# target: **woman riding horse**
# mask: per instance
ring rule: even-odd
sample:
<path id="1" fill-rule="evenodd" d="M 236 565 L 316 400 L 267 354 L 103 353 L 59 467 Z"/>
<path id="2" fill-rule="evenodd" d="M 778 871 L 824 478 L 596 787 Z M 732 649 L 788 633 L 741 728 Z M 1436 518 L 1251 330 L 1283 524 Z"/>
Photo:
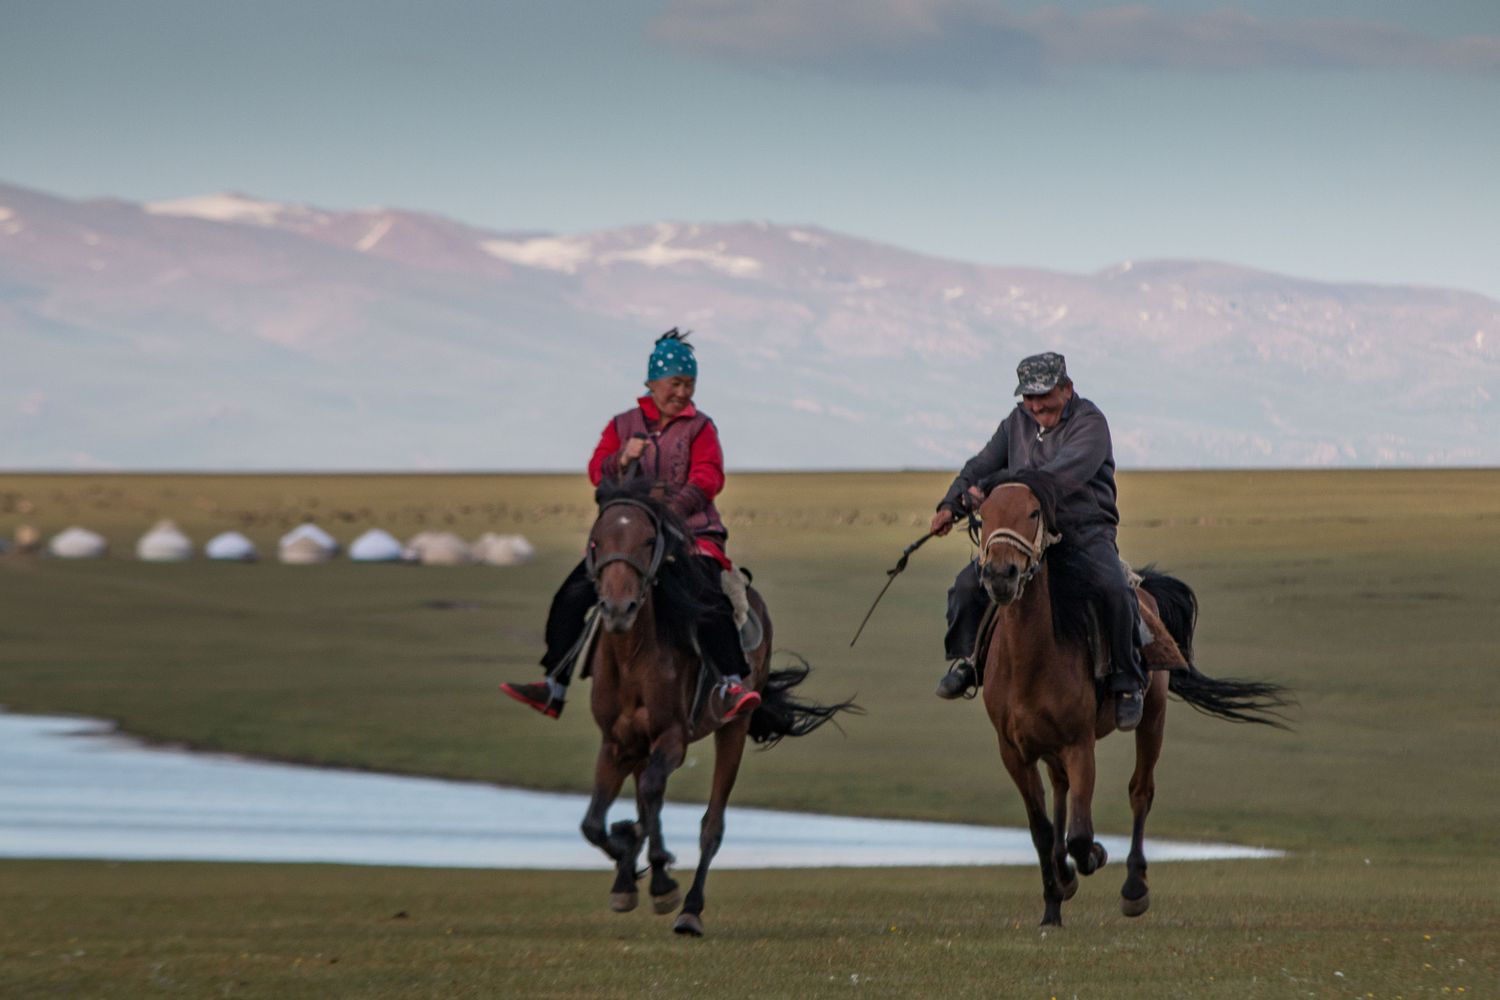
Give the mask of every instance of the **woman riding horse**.
<path id="1" fill-rule="evenodd" d="M 636 463 L 692 534 L 697 558 L 703 559 L 710 579 L 725 578 L 732 587 L 739 578 L 724 550 L 728 533 L 713 502 L 725 483 L 722 452 L 714 422 L 691 403 L 696 388 L 697 360 L 686 335 L 674 328 L 656 340 L 647 368 L 647 394 L 638 399 L 636 407 L 616 415 L 605 427 L 588 466 L 589 479 L 597 488 L 603 480 L 618 480 Z M 585 629 L 586 617 L 598 600 L 586 557 L 574 568 L 553 599 L 546 625 L 545 680 L 531 684 L 502 683 L 501 691 L 553 719 L 560 715 Z M 697 623 L 697 641 L 705 657 L 719 675 L 717 715 L 726 722 L 759 706 L 762 696 L 743 684 L 746 665 L 732 603 L 721 588 L 700 596 L 707 609 Z"/>

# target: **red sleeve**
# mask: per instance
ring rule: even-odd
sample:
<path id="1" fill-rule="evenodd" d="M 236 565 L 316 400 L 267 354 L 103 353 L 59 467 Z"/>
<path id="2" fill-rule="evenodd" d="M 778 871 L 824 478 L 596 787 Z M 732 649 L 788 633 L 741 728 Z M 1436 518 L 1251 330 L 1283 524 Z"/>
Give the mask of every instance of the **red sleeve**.
<path id="1" fill-rule="evenodd" d="M 702 491 L 708 501 L 712 501 L 723 489 L 725 478 L 722 450 L 714 422 L 708 420 L 693 441 L 690 450 L 690 466 L 687 481 Z"/>
<path id="2" fill-rule="evenodd" d="M 592 484 L 597 487 L 602 480 L 607 461 L 617 455 L 621 447 L 621 442 L 615 429 L 613 419 L 606 424 L 599 441 L 588 464 L 588 474 Z"/>

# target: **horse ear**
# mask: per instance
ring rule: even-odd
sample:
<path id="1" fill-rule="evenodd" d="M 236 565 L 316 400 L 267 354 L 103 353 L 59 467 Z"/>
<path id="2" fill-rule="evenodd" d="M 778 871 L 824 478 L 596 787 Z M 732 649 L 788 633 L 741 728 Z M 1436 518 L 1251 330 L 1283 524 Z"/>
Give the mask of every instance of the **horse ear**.
<path id="1" fill-rule="evenodd" d="M 1050 532 L 1045 533 L 1044 541 L 1045 545 L 1049 547 L 1058 543 L 1062 540 L 1062 535 L 1059 533 L 1055 534 Z"/>

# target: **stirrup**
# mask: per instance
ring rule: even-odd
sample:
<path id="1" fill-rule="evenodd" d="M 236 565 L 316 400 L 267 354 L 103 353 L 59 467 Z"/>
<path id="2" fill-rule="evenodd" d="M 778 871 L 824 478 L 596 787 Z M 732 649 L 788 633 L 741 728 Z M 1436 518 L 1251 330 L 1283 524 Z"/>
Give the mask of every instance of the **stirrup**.
<path id="1" fill-rule="evenodd" d="M 940 681 L 935 694 L 946 700 L 956 700 L 960 698 L 971 700 L 978 695 L 978 674 L 973 664 L 964 659 L 958 659 L 951 664 L 948 671 Z"/>
<path id="2" fill-rule="evenodd" d="M 1136 689 L 1127 689 L 1113 693 L 1116 729 L 1122 732 L 1128 732 L 1136 729 L 1142 719 L 1144 704 L 1144 691 Z M 1125 710 L 1122 714 L 1122 702 Z"/>

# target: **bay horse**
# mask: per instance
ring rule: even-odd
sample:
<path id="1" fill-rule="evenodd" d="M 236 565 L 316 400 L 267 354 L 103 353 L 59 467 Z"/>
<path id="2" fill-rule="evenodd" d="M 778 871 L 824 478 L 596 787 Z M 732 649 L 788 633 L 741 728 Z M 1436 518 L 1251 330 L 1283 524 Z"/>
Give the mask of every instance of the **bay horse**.
<path id="1" fill-rule="evenodd" d="M 980 642 L 984 705 L 998 736 L 1002 761 L 1021 794 L 1042 874 L 1044 903 L 1043 926 L 1061 925 L 1061 905 L 1078 891 L 1077 874 L 1090 875 L 1107 861 L 1106 850 L 1094 840 L 1091 807 L 1095 781 L 1095 744 L 1114 730 L 1113 698 L 1097 689 L 1088 633 L 1088 597 L 1077 575 L 1069 575 L 1065 547 L 1056 567 L 1046 557 L 1048 546 L 1060 540 L 1056 516 L 1060 487 L 1054 478 L 1031 469 L 1001 475 L 980 506 L 979 577 L 997 608 Z M 1135 732 L 1136 763 L 1128 788 L 1133 820 L 1127 875 L 1121 890 L 1121 911 L 1130 918 L 1145 913 L 1151 904 L 1142 837 L 1155 792 L 1154 770 L 1162 749 L 1168 692 L 1203 712 L 1224 719 L 1286 728 L 1273 710 L 1290 704 L 1282 687 L 1271 683 L 1210 678 L 1191 665 L 1198 604 L 1192 589 L 1176 578 L 1147 568 L 1137 592 L 1143 619 L 1153 627 L 1153 642 L 1145 648 L 1150 680 L 1145 692 L 1142 718 Z M 1049 820 L 1038 764 L 1045 764 L 1053 789 L 1053 815 Z"/>
<path id="2" fill-rule="evenodd" d="M 587 662 L 593 678 L 591 709 L 602 736 L 591 799 L 581 826 L 582 835 L 617 863 L 610 907 L 619 913 L 633 910 L 638 902 L 636 865 L 643 843 L 647 845 L 654 912 L 665 915 L 683 903 L 673 931 L 701 937 L 707 872 L 723 838 L 727 803 L 738 773 L 747 738 L 769 747 L 787 736 L 804 736 L 843 711 L 858 711 L 851 701 L 825 706 L 799 700 L 790 693 L 809 673 L 806 664 L 775 671 L 769 666 L 773 627 L 763 598 L 753 587 L 747 588 L 748 602 L 763 624 L 760 644 L 745 653 L 749 671 L 744 683 L 760 692 L 763 700 L 755 711 L 722 724 L 707 698 L 706 684 L 692 631 L 708 597 L 722 585 L 695 554 L 693 540 L 671 508 L 651 494 L 644 479 L 602 484 L 597 495 L 598 515 L 589 535 L 586 562 L 597 593 L 600 629 Z M 687 745 L 713 734 L 716 757 L 710 799 L 701 823 L 698 866 L 685 900 L 668 869 L 675 859 L 664 843 L 661 815 L 668 778 L 684 761 Z M 606 829 L 606 813 L 630 775 L 635 779 L 638 819 L 617 821 Z"/>

